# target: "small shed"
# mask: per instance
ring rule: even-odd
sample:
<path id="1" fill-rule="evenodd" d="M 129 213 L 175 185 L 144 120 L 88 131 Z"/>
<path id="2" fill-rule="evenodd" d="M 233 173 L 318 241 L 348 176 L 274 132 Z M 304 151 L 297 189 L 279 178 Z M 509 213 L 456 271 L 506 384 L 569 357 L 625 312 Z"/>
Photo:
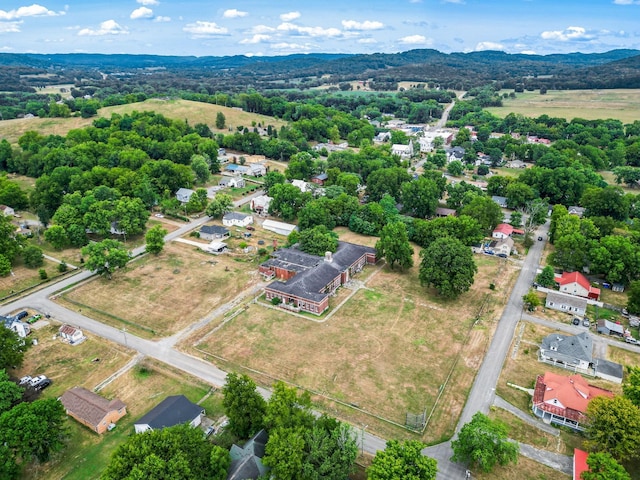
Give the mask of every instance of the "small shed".
<path id="1" fill-rule="evenodd" d="M 60 326 L 59 332 L 62 339 L 72 344 L 80 342 L 86 338 L 83 333 L 80 329 L 67 324 Z"/>
<path id="2" fill-rule="evenodd" d="M 224 253 L 227 251 L 227 245 L 226 243 L 214 240 L 209 244 L 205 247 L 203 248 L 206 252 L 211 253 L 217 255 Z"/>
<path id="3" fill-rule="evenodd" d="M 621 283 L 613 283 L 612 286 L 612 291 L 617 292 L 624 292 L 625 288 L 623 284 Z"/>
<path id="4" fill-rule="evenodd" d="M 597 332 L 601 334 L 614 335 L 624 336 L 624 327 L 619 324 L 611 322 L 607 320 L 601 319 L 597 321 Z"/>
<path id="5" fill-rule="evenodd" d="M 288 236 L 292 231 L 297 230 L 297 226 L 292 224 L 270 220 L 265 220 L 261 226 L 266 230 L 268 230 L 278 234 Z"/>

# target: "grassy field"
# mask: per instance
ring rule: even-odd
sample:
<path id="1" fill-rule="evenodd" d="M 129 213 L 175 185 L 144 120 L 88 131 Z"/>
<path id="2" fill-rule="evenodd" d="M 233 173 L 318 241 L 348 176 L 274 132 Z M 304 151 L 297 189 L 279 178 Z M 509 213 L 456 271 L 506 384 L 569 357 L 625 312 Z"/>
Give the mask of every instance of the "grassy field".
<path id="1" fill-rule="evenodd" d="M 485 474 L 477 472 L 473 472 L 473 478 L 477 480 L 571 480 L 571 475 L 567 475 L 536 462 L 521 455 L 518 460 L 517 464 L 511 464 L 504 467 L 498 466 L 490 473 Z"/>
<path id="2" fill-rule="evenodd" d="M 369 276 L 365 288 L 358 290 L 346 304 L 324 323 L 318 323 L 253 304 L 198 345 L 200 354 L 224 358 L 225 367 L 241 370 L 245 367 L 263 373 L 255 375 L 260 382 L 269 384 L 275 379 L 281 379 L 317 392 L 315 400 L 325 404 L 327 410 L 358 425 L 363 417 L 372 431 L 391 436 L 406 434 L 396 428 L 367 416 L 334 403 L 332 399 L 357 406 L 364 412 L 404 425 L 406 412 L 419 413 L 433 408 L 441 385 L 447 384 L 431 419 L 424 440 L 433 442 L 451 435 L 476 372 L 484 356 L 490 336 L 502 310 L 505 293 L 510 289 L 516 268 L 493 259 L 477 257 L 479 269 L 474 288 L 456 301 L 446 302 L 418 284 L 416 267 L 405 273 L 391 272 L 388 268 L 367 270 L 360 275 L 361 281 Z M 340 238 L 364 244 L 375 242 L 375 238 L 343 233 Z M 484 306 L 480 322 L 474 326 L 474 320 L 483 302 Z M 487 286 L 494 281 L 498 288 L 492 292 Z"/>
<path id="3" fill-rule="evenodd" d="M 192 126 L 198 123 L 205 123 L 215 132 L 230 133 L 229 128 L 236 132 L 236 127 L 241 126 L 251 128 L 253 124 L 272 125 L 278 129 L 287 123 L 268 116 L 250 113 L 228 107 L 198 102 L 183 100 L 170 100 L 150 99 L 143 102 L 102 108 L 98 112 L 98 116 L 110 118 L 113 113 L 123 114 L 134 112 L 153 111 L 169 118 L 188 121 Z M 65 135 L 69 130 L 86 127 L 92 124 L 94 118 L 85 119 L 77 117 L 69 118 L 40 118 L 16 119 L 0 121 L 0 139 L 6 139 L 11 143 L 15 143 L 26 132 L 32 130 L 44 135 Z M 215 129 L 215 120 L 217 112 L 221 112 L 225 115 L 227 128 L 220 130 Z"/>
<path id="4" fill-rule="evenodd" d="M 485 109 L 500 117 L 504 117 L 510 113 L 515 113 L 530 117 L 538 117 L 544 114 L 569 120 L 577 117 L 591 120 L 596 119 L 617 119 L 625 123 L 631 123 L 636 120 L 640 120 L 640 89 L 609 89 L 605 90 L 577 90 L 549 91 L 544 95 L 534 92 L 517 93 L 515 99 L 503 99 L 503 107 L 493 107 Z M 499 93 L 509 93 L 512 91 L 503 91 Z"/>
<path id="5" fill-rule="evenodd" d="M 45 259 L 43 267 L 37 268 L 29 268 L 23 265 L 22 260 L 18 259 L 16 264 L 12 269 L 12 274 L 5 277 L 0 277 L 0 298 L 3 298 L 13 293 L 19 292 L 28 288 L 34 287 L 44 282 L 40 279 L 39 272 L 40 268 L 44 269 L 50 279 L 60 275 L 58 268 L 58 263 Z"/>
<path id="6" fill-rule="evenodd" d="M 148 256 L 130 263 L 124 271 L 118 272 L 109 280 L 102 278 L 96 279 L 66 293 L 59 301 L 64 302 L 66 298 L 73 303 L 69 307 L 76 310 L 82 309 L 94 318 L 119 328 L 125 326 L 134 334 L 146 337 L 167 336 L 180 330 L 203 317 L 216 307 L 228 301 L 257 280 L 257 265 L 236 261 L 228 256 L 211 256 L 189 245 L 173 242 L 166 245 L 164 251 L 158 256 Z"/>
<path id="7" fill-rule="evenodd" d="M 163 365 L 145 360 L 140 364 L 119 377 L 99 393 L 107 398 L 120 398 L 127 406 L 127 415 L 119 421 L 115 429 L 102 435 L 98 435 L 72 419 L 68 420 L 69 439 L 67 447 L 51 461 L 45 464 L 29 466 L 22 478 L 26 480 L 45 479 L 85 480 L 98 479 L 108 463 L 113 452 L 121 444 L 132 434 L 134 422 L 167 396 L 179 394 L 183 394 L 195 403 L 205 399 L 201 404 L 210 418 L 216 418 L 222 415 L 221 396 L 218 392 L 206 397 L 210 390 L 209 386 L 186 375 L 182 372 L 176 372 Z M 90 382 L 77 384 L 90 388 L 94 385 Z M 98 343 L 94 341 L 93 348 Z"/>

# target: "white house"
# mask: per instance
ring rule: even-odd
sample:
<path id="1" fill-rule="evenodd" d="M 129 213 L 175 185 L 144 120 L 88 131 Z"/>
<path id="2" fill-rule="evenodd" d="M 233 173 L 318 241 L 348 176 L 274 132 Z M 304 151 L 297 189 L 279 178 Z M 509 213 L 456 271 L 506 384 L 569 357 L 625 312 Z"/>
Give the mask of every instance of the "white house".
<path id="1" fill-rule="evenodd" d="M 251 175 L 257 177 L 263 176 L 267 173 L 265 165 L 261 163 L 253 163 L 249 165 L 249 175 Z"/>
<path id="2" fill-rule="evenodd" d="M 12 208 L 6 205 L 0 205 L 0 211 L 3 215 L 8 216 L 14 216 L 15 214 L 15 210 Z"/>
<path id="3" fill-rule="evenodd" d="M 202 249 L 208 253 L 211 253 L 217 255 L 224 253 L 227 251 L 227 245 L 226 243 L 214 240 L 210 242 L 207 246 L 203 247 Z"/>
<path id="4" fill-rule="evenodd" d="M 391 148 L 391 154 L 400 156 L 402 158 L 408 158 L 412 156 L 414 152 L 413 148 L 413 144 L 411 141 L 408 145 L 400 144 L 393 144 Z"/>
<path id="5" fill-rule="evenodd" d="M 492 233 L 492 238 L 497 239 L 505 239 L 510 237 L 514 230 L 513 226 L 509 224 L 502 223 L 498 225 L 495 228 Z"/>
<path id="6" fill-rule="evenodd" d="M 260 214 L 267 214 L 269 210 L 269 206 L 273 198 L 266 195 L 261 195 L 251 199 L 250 206 L 251 210 L 256 212 Z"/>
<path id="7" fill-rule="evenodd" d="M 311 190 L 311 186 L 306 182 L 302 180 L 301 180 L 296 179 L 292 180 L 291 184 L 299 189 L 300 189 L 300 191 L 304 193 L 309 191 Z"/>
<path id="8" fill-rule="evenodd" d="M 297 229 L 296 225 L 270 220 L 265 220 L 261 226 L 265 229 L 281 235 L 287 236 L 293 231 Z"/>
<path id="9" fill-rule="evenodd" d="M 253 223 L 253 216 L 241 213 L 231 212 L 224 215 L 222 221 L 223 225 L 228 227 L 232 226 L 245 227 Z"/>
<path id="10" fill-rule="evenodd" d="M 513 251 L 514 241 L 510 236 L 505 238 L 491 241 L 489 247 L 495 255 L 504 256 L 510 256 L 512 249 Z"/>
<path id="11" fill-rule="evenodd" d="M 238 188 L 244 188 L 246 185 L 245 179 L 240 176 L 235 176 L 231 177 L 222 177 L 217 185 L 223 187 Z"/>
<path id="12" fill-rule="evenodd" d="M 545 307 L 580 316 L 584 316 L 586 312 L 587 300 L 588 299 L 558 292 L 549 292 L 546 298 Z"/>
<path id="13" fill-rule="evenodd" d="M 180 188 L 176 193 L 176 198 L 179 202 L 183 203 L 187 203 L 190 199 L 193 194 L 195 194 L 195 191 L 190 189 L 184 188 Z"/>
<path id="14" fill-rule="evenodd" d="M 16 317 L 8 317 L 0 316 L 0 325 L 4 324 L 5 327 L 17 333 L 19 337 L 24 338 L 30 333 L 30 329 L 29 325 L 21 321 Z"/>
<path id="15" fill-rule="evenodd" d="M 81 329 L 73 327 L 69 325 L 65 324 L 60 327 L 59 332 L 61 338 L 71 344 L 79 343 L 86 338 L 81 330 Z"/>

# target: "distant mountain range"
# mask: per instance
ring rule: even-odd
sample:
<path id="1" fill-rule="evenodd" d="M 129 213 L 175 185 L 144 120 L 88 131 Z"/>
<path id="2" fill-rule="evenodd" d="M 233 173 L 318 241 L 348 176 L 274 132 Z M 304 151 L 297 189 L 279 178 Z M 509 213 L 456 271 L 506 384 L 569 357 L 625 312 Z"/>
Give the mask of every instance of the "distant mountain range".
<path id="1" fill-rule="evenodd" d="M 640 50 L 622 49 L 590 54 L 580 53 L 541 55 L 509 54 L 497 51 L 446 54 L 432 49 L 418 49 L 394 54 L 301 54 L 285 56 L 221 56 L 193 57 L 189 56 L 74 54 L 0 54 L 0 65 L 20 71 L 20 75 L 58 72 L 68 70 L 98 70 L 104 74 L 122 74 L 135 75 L 144 72 L 162 71 L 180 75 L 180 70 L 190 78 L 197 78 L 233 76 L 237 78 L 250 77 L 260 83 L 314 77 L 329 76 L 332 82 L 370 79 L 380 82 L 397 82 L 402 80 L 437 83 L 448 88 L 467 88 L 496 81 L 508 87 L 522 82 L 537 89 L 542 85 L 552 88 L 640 88 Z"/>

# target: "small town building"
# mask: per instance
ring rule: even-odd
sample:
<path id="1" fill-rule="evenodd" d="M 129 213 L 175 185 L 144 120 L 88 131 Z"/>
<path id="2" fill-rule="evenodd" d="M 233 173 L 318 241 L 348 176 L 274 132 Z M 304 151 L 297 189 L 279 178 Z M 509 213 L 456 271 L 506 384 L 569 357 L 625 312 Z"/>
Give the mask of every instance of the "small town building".
<path id="1" fill-rule="evenodd" d="M 182 424 L 188 424 L 193 427 L 199 426 L 205 413 L 204 409 L 198 405 L 191 402 L 183 395 L 176 395 L 167 397 L 141 418 L 134 423 L 135 433 L 142 433 L 149 430 L 159 430 L 164 428 Z"/>
<path id="2" fill-rule="evenodd" d="M 409 158 L 413 155 L 414 151 L 412 141 L 408 145 L 400 144 L 393 144 L 391 148 L 391 155 L 397 155 L 404 159 L 405 158 Z"/>
<path id="3" fill-rule="evenodd" d="M 267 219 L 262 223 L 262 228 L 266 230 L 271 231 L 280 235 L 288 236 L 292 232 L 298 229 L 297 225 Z"/>
<path id="4" fill-rule="evenodd" d="M 199 231 L 200 238 L 206 240 L 217 240 L 229 237 L 229 230 L 223 226 L 213 225 L 203 225 Z"/>
<path id="5" fill-rule="evenodd" d="M 264 215 L 268 214 L 269 210 L 269 206 L 273 198 L 266 195 L 261 195 L 251 199 L 250 204 L 251 210 L 259 214 L 263 214 Z"/>
<path id="6" fill-rule="evenodd" d="M 6 205 L 0 205 L 0 214 L 2 214 L 5 216 L 14 216 L 15 214 L 15 210 L 12 208 Z"/>
<path id="7" fill-rule="evenodd" d="M 441 207 L 437 207 L 435 211 L 435 217 L 439 218 L 451 216 L 455 216 L 456 214 L 456 210 L 454 209 L 447 208 Z"/>
<path id="8" fill-rule="evenodd" d="M 268 478 L 267 474 L 269 470 L 262 462 L 262 458 L 265 453 L 265 447 L 268 440 L 268 434 L 265 430 L 261 430 L 242 447 L 233 444 L 230 450 L 231 463 L 227 475 L 227 480 L 254 480 L 260 478 Z"/>
<path id="9" fill-rule="evenodd" d="M 510 256 L 514 246 L 514 241 L 511 237 L 507 237 L 496 240 L 494 240 L 489 243 L 488 250 L 494 254 L 500 256 Z"/>
<path id="10" fill-rule="evenodd" d="M 560 292 L 566 293 L 595 300 L 598 300 L 601 292 L 599 288 L 592 287 L 588 279 L 584 275 L 579 272 L 563 272 L 561 276 L 556 278 L 556 282 L 558 285 Z"/>
<path id="11" fill-rule="evenodd" d="M 253 223 L 253 216 L 245 214 L 236 212 L 229 212 L 224 215 L 222 221 L 223 225 L 229 227 L 234 226 L 241 227 L 245 227 Z"/>
<path id="12" fill-rule="evenodd" d="M 574 448 L 573 465 L 573 480 L 582 480 L 582 473 L 590 470 L 587 463 L 588 453 L 580 449 Z"/>
<path id="13" fill-rule="evenodd" d="M 192 195 L 195 194 L 195 191 L 187 188 L 180 188 L 176 193 L 176 199 L 181 203 L 188 203 Z"/>
<path id="14" fill-rule="evenodd" d="M 4 325 L 4 327 L 9 329 L 17 333 L 19 337 L 24 338 L 28 336 L 31 332 L 30 328 L 28 324 L 23 322 L 16 316 L 7 317 L 3 316 L 0 316 L 0 325 Z"/>
<path id="15" fill-rule="evenodd" d="M 222 254 L 226 252 L 228 247 L 226 243 L 217 240 L 213 240 L 206 246 L 202 249 L 208 253 L 209 253 L 217 255 Z"/>
<path id="16" fill-rule="evenodd" d="M 539 360 L 562 368 L 582 373 L 591 374 L 593 369 L 593 341 L 591 336 L 588 332 L 584 332 L 578 335 L 563 335 L 556 333 L 549 335 L 543 339 L 539 351 Z"/>
<path id="17" fill-rule="evenodd" d="M 264 164 L 256 162 L 257 163 L 253 163 L 249 164 L 249 169 L 248 174 L 255 177 L 260 177 L 266 175 L 267 171 L 266 167 Z"/>
<path id="18" fill-rule="evenodd" d="M 514 228 L 511 224 L 502 223 L 498 225 L 495 228 L 492 233 L 492 238 L 499 239 L 504 239 L 511 236 L 514 231 Z"/>
<path id="19" fill-rule="evenodd" d="M 584 431 L 584 424 L 587 419 L 585 414 L 589 402 L 594 398 L 601 396 L 613 397 L 613 392 L 588 384 L 581 375 L 577 374 L 569 376 L 564 376 L 549 372 L 544 374 L 537 377 L 533 398 L 533 413 L 544 421 L 571 428 L 580 431 Z"/>
<path id="20" fill-rule="evenodd" d="M 587 304 L 587 299 L 568 294 L 557 292 L 548 292 L 545 303 L 545 307 L 580 316 L 585 316 Z"/>
<path id="21" fill-rule="evenodd" d="M 80 343 L 86 339 L 81 329 L 66 324 L 59 327 L 59 334 L 62 339 L 67 342 L 71 344 L 76 344 Z"/>
<path id="22" fill-rule="evenodd" d="M 571 215 L 575 215 L 579 217 L 583 216 L 585 212 L 585 208 L 577 206 L 569 206 L 568 209 L 568 213 Z"/>
<path id="23" fill-rule="evenodd" d="M 494 202 L 498 204 L 501 208 L 506 208 L 508 207 L 507 202 L 507 198 L 503 196 L 497 196 L 495 195 L 491 197 Z"/>
<path id="24" fill-rule="evenodd" d="M 609 321 L 600 318 L 597 322 L 597 332 L 601 334 L 612 335 L 617 335 L 621 337 L 624 336 L 625 330 L 624 332 L 624 327 L 620 324 Z"/>
<path id="25" fill-rule="evenodd" d="M 103 397 L 84 388 L 80 387 L 75 387 L 64 392 L 60 400 L 68 415 L 97 433 L 101 434 L 113 428 L 119 419 L 126 415 L 126 405 L 119 399 L 108 400 Z"/>
<path id="26" fill-rule="evenodd" d="M 297 188 L 303 193 L 310 191 L 311 189 L 310 185 L 306 182 L 303 180 L 295 179 L 291 181 L 291 184 Z"/>
<path id="27" fill-rule="evenodd" d="M 240 176 L 234 176 L 230 177 L 223 177 L 219 180 L 218 185 L 219 187 L 238 188 L 244 188 L 246 185 L 245 179 Z"/>
<path id="28" fill-rule="evenodd" d="M 229 164 L 225 166 L 224 171 L 239 175 L 247 174 L 249 171 L 249 167 L 243 165 L 233 164 Z"/>
<path id="29" fill-rule="evenodd" d="M 325 186 L 324 185 L 328 178 L 328 176 L 325 172 L 320 174 L 316 175 L 311 178 L 311 182 L 321 186 Z"/>

